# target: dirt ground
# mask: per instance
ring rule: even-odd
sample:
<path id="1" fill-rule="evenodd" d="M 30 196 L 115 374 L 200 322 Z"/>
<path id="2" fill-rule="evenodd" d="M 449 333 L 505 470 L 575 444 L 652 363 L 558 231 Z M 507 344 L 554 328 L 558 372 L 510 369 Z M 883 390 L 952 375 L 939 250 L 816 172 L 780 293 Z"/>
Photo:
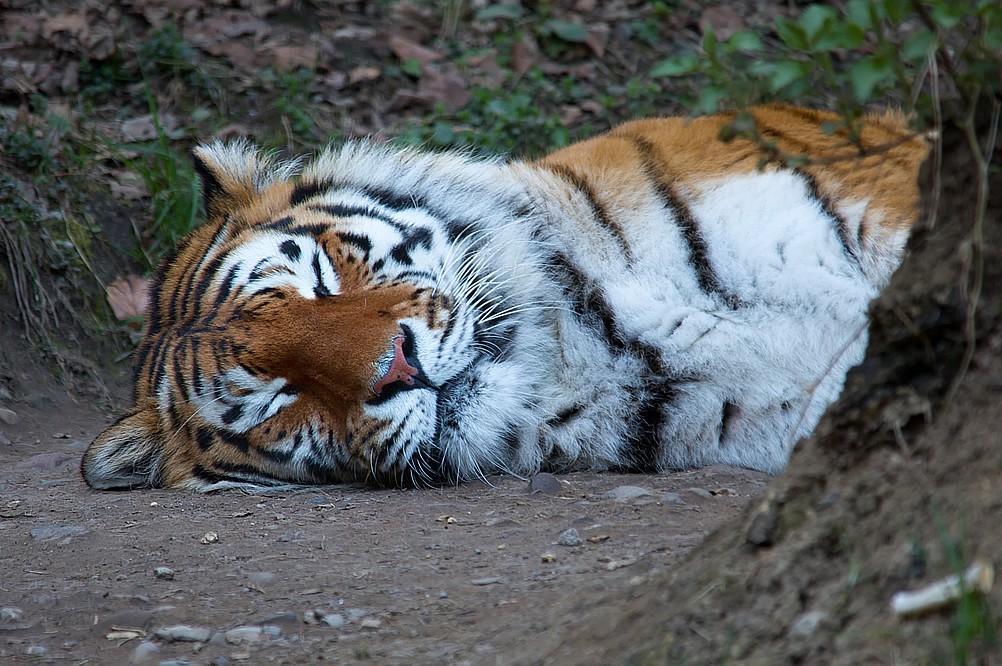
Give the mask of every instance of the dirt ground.
<path id="1" fill-rule="evenodd" d="M 628 595 L 647 586 L 650 577 L 673 567 L 696 544 L 762 491 L 766 481 L 761 474 L 725 467 L 658 476 L 579 474 L 535 478 L 533 493 L 528 481 L 509 477 L 438 490 L 381 490 L 358 486 L 326 487 L 298 493 L 255 496 L 231 493 L 205 496 L 166 491 L 103 493 L 89 490 L 78 475 L 79 454 L 109 419 L 101 410 L 73 401 L 30 374 L 19 383 L 26 391 L 14 405 L 18 423 L 0 427 L 0 552 L 3 558 L 0 596 L 0 663 L 311 663 L 315 662 L 527 664 L 545 661 L 576 663 L 575 655 L 561 653 L 551 610 L 572 593 Z"/>
<path id="2" fill-rule="evenodd" d="M 500 144 L 513 130 L 488 123 L 491 104 L 515 98 L 484 89 L 531 90 L 532 108 L 505 106 L 527 139 L 603 128 L 632 114 L 677 112 L 677 93 L 644 78 L 653 63 L 697 38 L 704 23 L 726 31 L 755 26 L 798 3 L 657 3 L 623 0 L 521 4 L 553 13 L 455 23 L 441 8 L 465 3 L 223 0 L 0 0 L 0 381 L 0 663 L 233 664 L 245 663 L 547 664 L 999 664 L 1001 585 L 975 604 L 901 622 L 888 612 L 890 594 L 928 584 L 977 558 L 1002 566 L 1002 447 L 1002 215 L 996 196 L 984 225 L 984 284 L 976 319 L 977 351 L 952 400 L 944 399 L 964 352 L 973 257 L 971 159 L 953 150 L 942 169 L 939 223 L 912 241 L 913 256 L 877 305 L 871 351 L 814 437 L 800 446 L 787 472 L 776 478 L 724 467 L 653 476 L 598 474 L 504 478 L 438 490 L 387 490 L 344 485 L 288 494 L 198 496 L 171 491 L 103 493 L 88 490 L 77 472 L 81 452 L 128 402 L 127 355 L 135 331 L 112 320 L 102 295 L 85 292 L 130 272 L 142 272 L 133 249 L 156 253 L 149 203 L 159 182 L 144 182 L 124 144 L 156 145 L 148 91 L 179 155 L 194 141 L 243 133 L 289 153 L 309 150 L 332 136 L 398 136 L 416 125 L 487 131 Z M 154 64 L 141 73 L 134 64 L 142 55 Z M 1002 192 L 997 166 L 990 192 Z M 490 3 L 471 2 L 469 15 Z"/>

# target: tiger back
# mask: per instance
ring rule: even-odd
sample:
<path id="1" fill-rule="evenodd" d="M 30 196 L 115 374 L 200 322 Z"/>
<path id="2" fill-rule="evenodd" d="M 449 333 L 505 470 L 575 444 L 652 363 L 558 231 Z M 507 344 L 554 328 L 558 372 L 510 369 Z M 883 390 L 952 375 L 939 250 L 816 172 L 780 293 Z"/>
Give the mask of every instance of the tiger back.
<path id="1" fill-rule="evenodd" d="M 244 143 L 204 145 L 195 154 L 208 219 L 157 272 L 147 327 L 136 354 L 134 406 L 95 440 L 81 462 L 84 477 L 93 488 L 168 486 L 204 491 L 358 480 L 394 485 L 450 484 L 488 474 L 577 469 L 652 471 L 724 463 L 775 472 L 783 468 L 796 441 L 811 431 L 866 347 L 866 307 L 894 272 L 918 212 L 917 172 L 929 148 L 897 112 L 867 116 L 858 143 L 824 129 L 834 115 L 784 105 L 751 110 L 770 150 L 744 138 L 724 143 L 717 136 L 734 115 L 635 121 L 532 162 L 481 161 L 458 153 L 428 153 L 357 142 L 324 152 L 305 168 L 271 159 Z M 777 157 L 804 154 L 808 161 L 792 167 Z"/>

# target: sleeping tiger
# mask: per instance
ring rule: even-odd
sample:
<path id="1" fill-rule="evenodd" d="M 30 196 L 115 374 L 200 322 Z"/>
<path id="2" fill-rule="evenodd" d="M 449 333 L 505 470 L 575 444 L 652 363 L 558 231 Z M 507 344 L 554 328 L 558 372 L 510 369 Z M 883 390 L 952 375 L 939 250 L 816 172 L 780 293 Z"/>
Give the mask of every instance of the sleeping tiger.
<path id="1" fill-rule="evenodd" d="M 202 146 L 194 154 L 208 220 L 162 265 L 154 282 L 145 334 L 136 352 L 134 407 L 95 439 L 82 460 L 82 475 L 94 489 L 169 487 L 205 491 L 356 481 L 413 486 L 448 484 L 492 474 L 595 469 L 648 472 L 724 463 L 774 473 L 784 468 L 795 442 L 809 434 L 865 351 L 868 303 L 890 279 L 918 213 L 917 172 L 929 149 L 896 112 L 867 116 L 858 145 L 821 129 L 834 114 L 773 104 L 751 109 L 760 133 L 776 150 L 742 138 L 724 144 L 717 136 L 735 115 L 640 120 L 534 161 L 479 160 L 457 152 L 435 154 L 356 141 L 326 150 L 306 166 L 277 161 L 242 142 Z M 791 167 L 777 155 L 806 155 L 810 161 Z"/>

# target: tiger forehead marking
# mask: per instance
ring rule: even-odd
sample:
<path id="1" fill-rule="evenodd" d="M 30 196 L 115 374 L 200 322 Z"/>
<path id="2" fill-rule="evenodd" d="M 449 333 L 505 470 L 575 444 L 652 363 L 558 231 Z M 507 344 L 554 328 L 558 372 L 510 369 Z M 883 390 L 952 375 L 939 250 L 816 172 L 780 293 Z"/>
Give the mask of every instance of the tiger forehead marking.
<path id="1" fill-rule="evenodd" d="M 203 146 L 194 152 L 207 219 L 158 270 L 146 330 L 136 353 L 134 405 L 92 443 L 81 464 L 92 488 L 174 487 L 205 491 L 361 480 L 385 484 L 425 485 L 456 482 L 488 474 L 588 468 L 651 471 L 724 463 L 773 472 L 783 467 L 795 442 L 810 432 L 865 349 L 866 306 L 895 270 L 918 209 L 917 172 L 929 149 L 895 112 L 865 118 L 861 147 L 821 130 L 833 114 L 777 105 L 752 109 L 761 133 L 783 153 L 809 156 L 795 169 L 769 159 L 750 141 L 719 142 L 716 136 L 733 115 L 635 121 L 532 162 L 479 161 L 458 153 L 432 154 L 355 142 L 327 150 L 308 164 L 278 161 L 243 142 Z"/>

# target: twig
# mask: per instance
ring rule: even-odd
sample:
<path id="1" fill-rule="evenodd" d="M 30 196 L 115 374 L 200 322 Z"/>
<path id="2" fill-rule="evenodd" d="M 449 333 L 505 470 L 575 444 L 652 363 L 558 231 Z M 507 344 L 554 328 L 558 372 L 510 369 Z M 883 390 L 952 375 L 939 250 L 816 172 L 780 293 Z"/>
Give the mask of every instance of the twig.
<path id="1" fill-rule="evenodd" d="M 972 230 L 972 258 L 973 278 L 969 289 L 965 295 L 967 300 L 965 327 L 965 335 L 966 343 L 964 355 L 946 394 L 945 404 L 949 405 L 953 400 L 969 368 L 975 352 L 977 339 L 976 324 L 976 315 L 984 278 L 984 219 L 987 210 L 990 162 L 986 160 L 986 154 L 990 158 L 997 136 L 1000 117 L 1000 103 L 998 98 L 992 96 L 992 118 L 989 127 L 988 142 L 989 150 L 984 152 L 979 144 L 975 129 L 976 97 L 972 102 L 963 129 L 972 156 L 976 164 L 978 175 L 977 197 L 974 222 Z"/>

